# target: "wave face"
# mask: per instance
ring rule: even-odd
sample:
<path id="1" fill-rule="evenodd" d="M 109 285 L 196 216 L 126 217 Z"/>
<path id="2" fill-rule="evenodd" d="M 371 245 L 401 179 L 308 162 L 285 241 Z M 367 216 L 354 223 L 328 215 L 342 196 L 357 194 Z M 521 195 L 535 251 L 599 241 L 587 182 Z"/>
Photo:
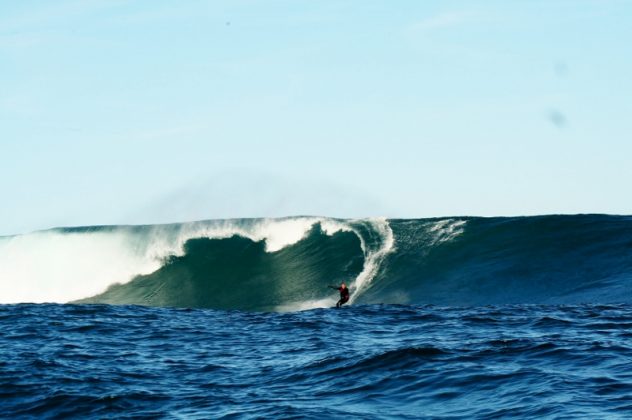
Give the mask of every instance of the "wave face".
<path id="1" fill-rule="evenodd" d="M 572 216 L 546 216 L 507 218 L 459 218 L 439 220 L 402 220 L 390 222 L 397 249 L 383 265 L 379 278 L 373 282 L 374 287 L 363 296 L 363 302 L 383 302 L 409 304 L 472 305 L 530 303 L 547 304 L 632 302 L 632 216 L 576 215 Z"/>
<path id="2" fill-rule="evenodd" d="M 459 218 L 396 220 L 373 219 L 347 220 L 313 217 L 208 221 L 169 225 L 66 228 L 0 238 L 0 303 L 37 302 L 67 302 L 125 304 L 267 311 L 287 311 L 332 306 L 337 299 L 327 285 L 347 281 L 351 286 L 351 304 L 368 303 L 474 305 L 528 303 L 560 304 L 569 303 L 632 303 L 632 217 L 595 215 L 504 218 Z"/>

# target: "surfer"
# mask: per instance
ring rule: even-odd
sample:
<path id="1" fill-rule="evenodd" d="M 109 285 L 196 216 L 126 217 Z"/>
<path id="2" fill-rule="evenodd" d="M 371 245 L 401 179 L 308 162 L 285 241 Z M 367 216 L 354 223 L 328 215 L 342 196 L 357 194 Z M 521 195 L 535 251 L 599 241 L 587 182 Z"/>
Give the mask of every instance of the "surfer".
<path id="1" fill-rule="evenodd" d="M 341 287 L 338 287 L 330 285 L 329 287 L 333 289 L 338 290 L 340 293 L 340 300 L 337 302 L 336 307 L 338 308 L 340 307 L 344 304 L 348 302 L 349 298 L 349 290 L 343 281 L 340 286 Z"/>

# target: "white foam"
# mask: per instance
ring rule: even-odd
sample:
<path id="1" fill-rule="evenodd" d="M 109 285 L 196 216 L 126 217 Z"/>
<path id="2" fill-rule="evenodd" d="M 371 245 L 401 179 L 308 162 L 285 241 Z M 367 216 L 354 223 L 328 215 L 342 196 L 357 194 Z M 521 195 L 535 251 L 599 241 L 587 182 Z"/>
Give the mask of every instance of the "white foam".
<path id="1" fill-rule="evenodd" d="M 159 268 L 160 260 L 151 257 L 151 250 L 135 249 L 125 234 L 109 232 L 66 234 L 55 232 L 42 232 L 33 234 L 4 238 L 0 243 L 0 303 L 41 302 L 64 302 L 97 294 L 114 282 L 122 282 L 130 279 L 135 275 L 149 273 Z"/>
<path id="2" fill-rule="evenodd" d="M 302 311 L 320 308 L 330 308 L 336 305 L 338 298 L 333 298 L 329 297 L 329 298 L 310 300 L 305 301 L 293 302 L 277 306 L 275 310 L 279 312 L 289 312 Z"/>
<path id="3" fill-rule="evenodd" d="M 353 282 L 350 288 L 351 294 L 349 301 L 351 305 L 369 286 L 377 273 L 383 261 L 387 255 L 395 251 L 395 244 L 393 232 L 387 220 L 383 218 L 379 219 L 369 219 L 369 221 L 380 237 L 379 246 L 374 249 L 368 249 L 362 235 L 360 235 L 362 247 L 365 257 L 363 269 Z"/>
<path id="4" fill-rule="evenodd" d="M 429 232 L 433 235 L 431 239 L 431 244 L 434 245 L 450 241 L 461 235 L 463 233 L 466 222 L 465 220 L 449 219 L 445 219 L 434 223 Z"/>

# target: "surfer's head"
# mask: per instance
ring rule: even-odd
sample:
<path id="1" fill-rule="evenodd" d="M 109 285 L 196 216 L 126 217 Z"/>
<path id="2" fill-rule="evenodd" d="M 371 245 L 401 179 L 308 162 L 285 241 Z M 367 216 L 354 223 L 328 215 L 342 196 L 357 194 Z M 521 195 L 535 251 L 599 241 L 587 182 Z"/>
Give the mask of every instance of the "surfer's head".
<path id="1" fill-rule="evenodd" d="M 344 282 L 342 282 L 341 285 L 342 288 L 345 288 L 346 286 Z"/>

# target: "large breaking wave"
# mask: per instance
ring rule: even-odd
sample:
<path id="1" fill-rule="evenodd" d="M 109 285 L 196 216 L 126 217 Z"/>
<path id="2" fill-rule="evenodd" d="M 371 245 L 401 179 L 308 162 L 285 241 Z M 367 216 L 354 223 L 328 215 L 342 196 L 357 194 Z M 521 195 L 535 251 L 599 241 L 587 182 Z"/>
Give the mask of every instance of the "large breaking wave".
<path id="1" fill-rule="evenodd" d="M 344 280 L 351 284 L 351 304 L 372 303 L 471 305 L 514 303 L 533 303 L 632 302 L 632 218 L 623 216 L 580 215 L 507 218 L 458 218 L 395 220 L 376 219 L 346 220 L 317 217 L 297 217 L 278 219 L 237 219 L 165 225 L 64 228 L 0 238 L 0 303 L 33 302 L 78 302 L 253 310 L 295 310 L 332 306 L 337 298 L 327 286 Z"/>

